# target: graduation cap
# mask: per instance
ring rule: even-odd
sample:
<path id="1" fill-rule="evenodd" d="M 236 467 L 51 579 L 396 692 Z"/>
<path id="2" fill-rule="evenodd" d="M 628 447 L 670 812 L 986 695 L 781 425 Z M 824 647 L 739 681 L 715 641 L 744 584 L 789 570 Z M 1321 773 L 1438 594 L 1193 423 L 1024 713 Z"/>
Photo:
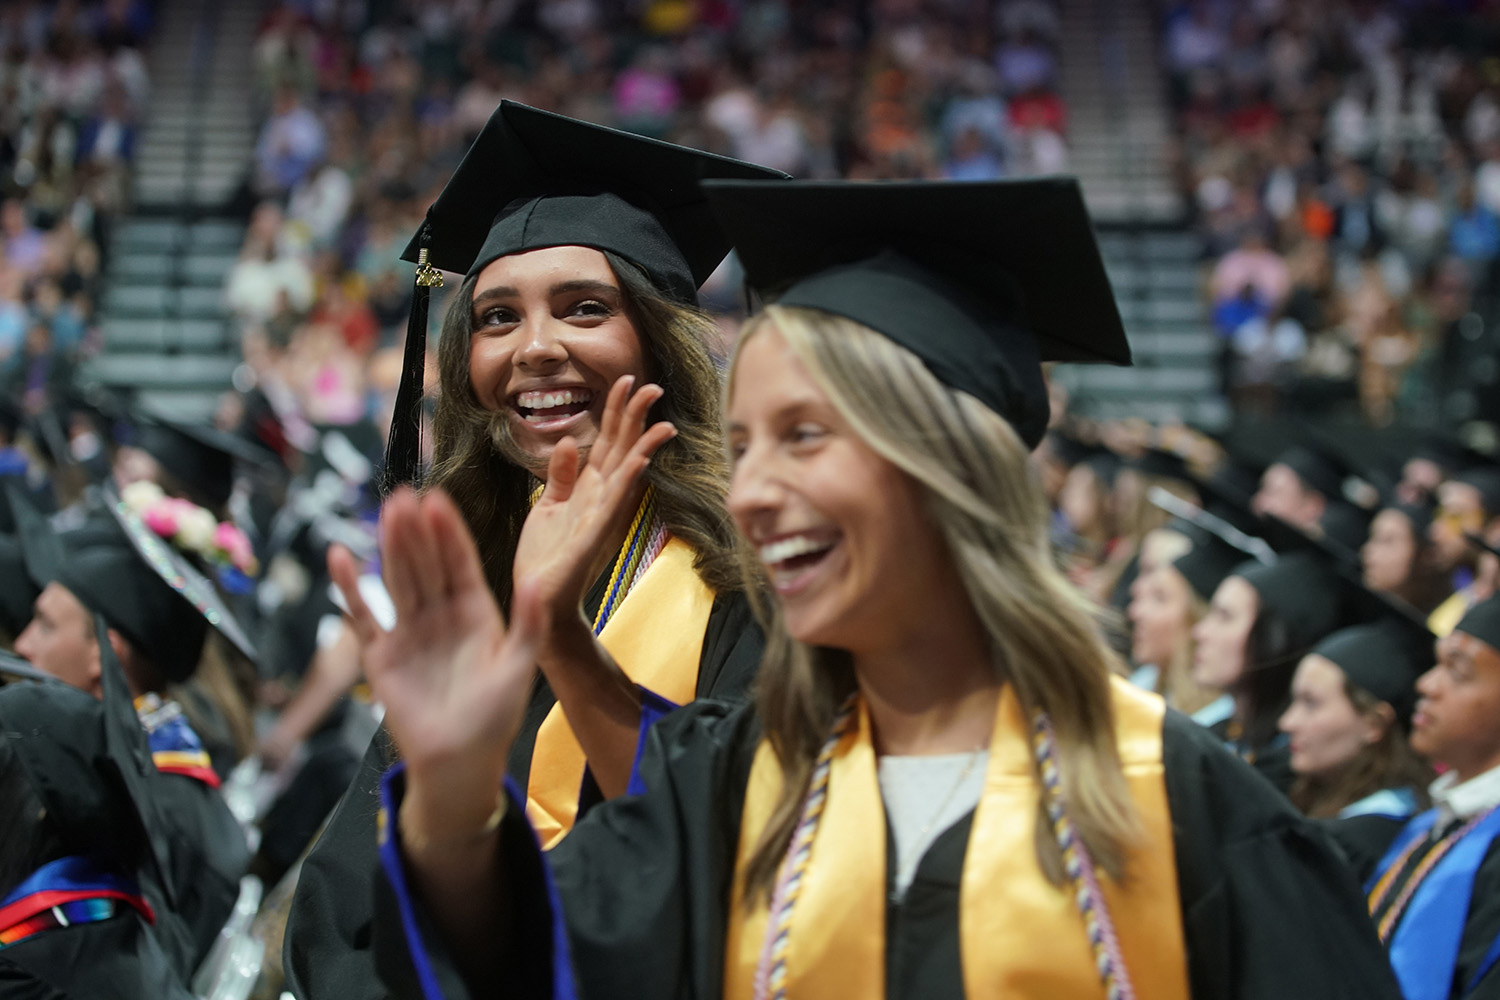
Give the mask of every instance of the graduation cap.
<path id="1" fill-rule="evenodd" d="M 1487 518 L 1500 517 L 1500 465 L 1491 464 L 1475 465 L 1450 477 L 1450 481 L 1468 485 L 1476 489 L 1480 496 L 1480 502 Z"/>
<path id="2" fill-rule="evenodd" d="M 51 546 L 52 533 L 46 519 L 35 508 L 17 483 L 7 482 L 0 493 L 12 517 L 16 534 L 0 536 L 0 624 L 15 637 L 31 620 L 35 601 L 45 583 L 39 581 L 38 571 L 54 567 L 58 564 L 55 557 L 44 557 L 39 554 Z M 44 565 L 32 566 L 40 558 Z"/>
<path id="3" fill-rule="evenodd" d="M 139 420 L 133 444 L 151 455 L 172 478 L 185 489 L 190 500 L 213 509 L 222 509 L 232 494 L 236 459 L 260 465 L 275 461 L 275 456 L 241 437 L 210 426 L 182 422 L 146 415 Z"/>
<path id="4" fill-rule="evenodd" d="M 1031 448 L 1041 440 L 1048 423 L 1048 397 L 1040 366 L 1044 360 L 1131 364 L 1131 352 L 1076 179 L 1042 178 L 1021 181 L 868 183 L 801 181 L 779 183 L 709 180 L 702 185 L 733 240 L 750 286 L 765 300 L 838 314 L 874 329 L 917 355 L 940 382 L 974 396 L 1008 421 Z"/>
<path id="5" fill-rule="evenodd" d="M 212 583 L 184 556 L 143 523 L 117 496 L 107 496 L 109 518 L 92 520 L 83 528 L 60 535 L 45 530 L 25 539 L 27 563 L 38 586 L 55 579 L 134 644 L 170 681 L 184 681 L 197 666 L 209 624 L 218 629 L 236 648 L 253 661 L 256 657 L 254 645 L 220 598 Z"/>
<path id="6" fill-rule="evenodd" d="M 1306 649 L 1338 627 L 1343 607 L 1343 591 L 1334 568 L 1324 559 L 1310 551 L 1303 550 L 1278 555 L 1274 564 L 1256 562 L 1243 564 L 1231 574 L 1242 578 L 1257 590 L 1262 608 L 1277 615 L 1286 625 L 1291 646 L 1297 649 Z"/>
<path id="7" fill-rule="evenodd" d="M 1149 448 L 1139 456 L 1125 460 L 1126 467 L 1142 475 L 1160 479 L 1168 479 L 1192 484 L 1194 478 L 1186 462 L 1180 454 L 1160 448 Z"/>
<path id="8" fill-rule="evenodd" d="M 1500 595 L 1495 595 L 1474 605 L 1468 610 L 1455 628 L 1478 639 L 1488 645 L 1500 656 Z"/>
<path id="9" fill-rule="evenodd" d="M 1292 470 L 1305 487 L 1315 491 L 1330 499 L 1336 499 L 1344 496 L 1346 479 L 1351 475 L 1349 467 L 1343 460 L 1326 449 L 1305 444 L 1297 444 L 1279 453 L 1271 464 L 1285 466 Z"/>
<path id="10" fill-rule="evenodd" d="M 427 299 L 430 288 L 442 285 L 438 269 L 473 275 L 501 256 L 549 247 L 586 246 L 616 254 L 638 265 L 662 294 L 683 304 L 696 305 L 696 291 L 728 254 L 731 244 L 700 192 L 698 181 L 708 177 L 783 179 L 786 173 L 597 125 L 503 100 L 474 141 L 402 256 L 419 267 L 390 442 L 386 487 L 416 479 L 422 369 L 426 347 Z"/>
<path id="11" fill-rule="evenodd" d="M 1409 721 L 1416 702 L 1415 680 L 1434 663 L 1434 635 L 1419 618 L 1393 612 L 1374 621 L 1338 630 L 1315 645 L 1309 654 L 1324 657 L 1339 667 L 1352 684 L 1392 707 L 1403 726 Z"/>
<path id="12" fill-rule="evenodd" d="M 1206 533 L 1194 540 L 1192 549 L 1173 561 L 1172 565 L 1188 583 L 1191 589 L 1204 601 L 1210 600 L 1221 582 L 1245 564 L 1250 554 L 1213 533 Z"/>
<path id="13" fill-rule="evenodd" d="M 1395 510 L 1404 516 L 1412 526 L 1413 535 L 1418 541 L 1419 547 L 1425 544 L 1430 526 L 1436 515 L 1436 505 L 1429 503 L 1411 504 L 1399 502 L 1392 502 L 1385 505 L 1382 510 Z"/>
<path id="14" fill-rule="evenodd" d="M 1336 500 L 1327 504 L 1324 513 L 1319 522 L 1323 538 L 1332 550 L 1336 551 L 1343 560 L 1358 560 L 1360 550 L 1368 538 L 1371 518 L 1367 512 L 1351 503 Z"/>

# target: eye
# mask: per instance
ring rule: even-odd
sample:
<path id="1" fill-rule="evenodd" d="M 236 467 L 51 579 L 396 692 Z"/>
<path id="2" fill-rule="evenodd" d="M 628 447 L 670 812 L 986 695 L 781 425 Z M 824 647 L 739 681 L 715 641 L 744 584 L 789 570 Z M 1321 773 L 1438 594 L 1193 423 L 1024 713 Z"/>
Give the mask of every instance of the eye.
<path id="1" fill-rule="evenodd" d="M 827 437 L 827 429 L 817 424 L 804 422 L 794 425 L 787 434 L 788 440 L 795 445 L 804 445 L 817 443 Z"/>
<path id="2" fill-rule="evenodd" d="M 485 329 L 514 324 L 518 319 L 514 310 L 505 306 L 493 306 L 476 315 L 475 329 Z"/>
<path id="3" fill-rule="evenodd" d="M 607 303 L 599 299 L 591 298 L 578 301 L 567 308 L 565 315 L 588 320 L 605 320 L 614 314 L 614 309 Z"/>

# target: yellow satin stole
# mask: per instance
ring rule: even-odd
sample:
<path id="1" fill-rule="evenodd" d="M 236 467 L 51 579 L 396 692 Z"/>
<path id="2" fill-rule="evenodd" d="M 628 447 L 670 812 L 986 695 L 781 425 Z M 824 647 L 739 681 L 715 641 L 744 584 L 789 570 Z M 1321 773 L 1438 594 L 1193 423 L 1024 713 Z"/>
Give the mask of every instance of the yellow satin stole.
<path id="1" fill-rule="evenodd" d="M 715 595 L 693 568 L 695 554 L 689 545 L 672 537 L 638 581 L 604 627 L 599 640 L 630 680 L 679 705 L 694 699 L 704 636 Z M 544 849 L 551 848 L 565 836 L 575 822 L 586 757 L 559 704 L 554 705 L 538 730 L 529 774 L 527 813 Z"/>
<path id="2" fill-rule="evenodd" d="M 960 889 L 960 945 L 966 996 L 974 998 L 1103 998 L 1105 994 L 1071 887 L 1057 888 L 1043 876 L 1034 847 L 1039 795 L 1028 723 L 1008 685 L 999 701 L 983 793 L 971 828 Z M 885 995 L 886 825 L 867 713 L 861 708 L 858 722 L 835 749 L 823 815 L 791 923 L 787 955 L 787 996 L 796 1000 L 829 997 L 881 998 Z M 1119 886 L 1100 872 L 1101 885 L 1136 995 L 1153 1000 L 1188 1000 L 1189 986 L 1162 754 L 1163 700 L 1115 678 L 1112 691 L 1118 742 L 1127 781 L 1146 835 L 1129 855 L 1126 884 Z M 764 740 L 757 749 L 746 794 L 725 960 L 725 1000 L 750 1000 L 768 916 L 765 900 L 747 912 L 743 904 L 743 871 L 779 794 L 782 776 L 773 751 Z"/>

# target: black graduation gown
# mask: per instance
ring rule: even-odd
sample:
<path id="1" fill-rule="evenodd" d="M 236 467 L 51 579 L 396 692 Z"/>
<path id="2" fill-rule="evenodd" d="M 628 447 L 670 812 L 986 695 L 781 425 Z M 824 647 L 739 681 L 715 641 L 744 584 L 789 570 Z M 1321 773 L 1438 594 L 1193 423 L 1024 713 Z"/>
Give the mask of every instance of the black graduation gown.
<path id="1" fill-rule="evenodd" d="M 697 704 L 662 720 L 650 734 L 640 770 L 651 792 L 597 807 L 548 857 L 564 909 L 580 995 L 591 1000 L 673 998 L 716 1000 L 721 996 L 727 918 L 742 802 L 759 730 L 752 709 Z M 1281 1000 L 1296 997 L 1396 1000 L 1399 994 L 1357 887 L 1326 836 L 1197 725 L 1171 712 L 1164 726 L 1164 754 L 1192 997 L 1198 1000 Z M 923 859 L 904 903 L 887 911 L 887 995 L 892 999 L 962 997 L 957 888 L 968 831 L 967 818 L 940 836 Z M 517 808 L 502 823 L 501 841 L 508 882 L 510 941 L 500 941 L 509 997 L 549 997 L 552 927 L 540 859 Z M 422 998 L 403 928 L 395 890 L 382 874 L 376 901 L 375 950 L 389 997 Z M 414 917 L 447 1000 L 469 997 L 419 904 Z"/>
<path id="2" fill-rule="evenodd" d="M 1362 884 L 1368 881 L 1377 865 L 1409 820 L 1376 814 L 1320 820 L 1343 854 L 1356 879 Z"/>
<path id="3" fill-rule="evenodd" d="M 187 940 L 174 944 L 166 934 L 162 937 L 178 968 L 186 977 L 202 963 L 231 914 L 239 892 L 239 880 L 248 870 L 250 854 L 244 834 L 219 792 L 194 777 L 160 772 L 150 788 L 160 804 L 160 814 L 167 826 L 171 875 L 178 896 L 174 914 L 184 927 Z"/>
<path id="4" fill-rule="evenodd" d="M 149 924 L 132 912 L 99 922 L 43 931 L 0 951 L 0 1000 L 195 1000 Z"/>
<path id="5" fill-rule="evenodd" d="M 303 865 L 288 922 L 283 957 L 288 989 L 301 1000 L 377 1000 L 388 995 L 378 980 L 371 955 L 373 879 L 377 863 L 376 822 L 380 778 L 396 758 L 393 744 L 383 728 L 374 737 L 354 782 L 334 812 L 325 831 Z M 700 659 L 697 697 L 731 701 L 747 698 L 762 656 L 764 639 L 744 593 L 718 595 L 711 608 Z M 524 788 L 536 732 L 556 699 L 540 677 L 509 763 L 509 773 Z M 595 609 L 604 596 L 597 584 L 585 606 Z"/>

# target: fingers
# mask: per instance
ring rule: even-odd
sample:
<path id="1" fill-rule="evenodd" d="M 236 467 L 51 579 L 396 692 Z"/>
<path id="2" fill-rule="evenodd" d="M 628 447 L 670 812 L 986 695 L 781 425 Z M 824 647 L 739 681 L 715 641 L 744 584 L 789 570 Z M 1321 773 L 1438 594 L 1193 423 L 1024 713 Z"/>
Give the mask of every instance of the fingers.
<path id="1" fill-rule="evenodd" d="M 542 499 L 551 502 L 566 502 L 571 496 L 580 471 L 580 453 L 576 440 L 570 436 L 564 438 L 554 447 L 552 455 L 549 461 L 547 479 Z"/>
<path id="2" fill-rule="evenodd" d="M 340 545 L 330 546 L 328 554 L 328 568 L 333 581 L 343 594 L 348 610 L 347 619 L 361 648 L 366 648 L 379 638 L 383 631 L 361 596 L 358 586 L 358 567 L 352 552 Z"/>
<path id="3" fill-rule="evenodd" d="M 665 391 L 657 384 L 647 384 L 632 392 L 633 376 L 622 376 L 612 388 L 601 423 L 600 434 L 590 453 L 590 465 L 599 475 L 607 477 L 613 474 L 641 436 L 651 407 L 663 397 Z"/>

